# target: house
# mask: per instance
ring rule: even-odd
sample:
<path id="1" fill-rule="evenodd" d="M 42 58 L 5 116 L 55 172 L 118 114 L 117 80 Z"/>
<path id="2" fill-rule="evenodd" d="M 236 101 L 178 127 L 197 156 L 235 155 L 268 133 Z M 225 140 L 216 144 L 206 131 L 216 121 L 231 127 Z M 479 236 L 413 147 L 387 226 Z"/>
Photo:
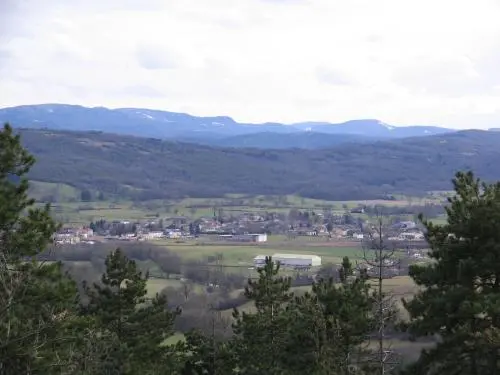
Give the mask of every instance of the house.
<path id="1" fill-rule="evenodd" d="M 80 243 L 81 240 L 86 240 L 93 237 L 94 233 L 92 229 L 88 228 L 65 228 L 60 231 L 54 234 L 53 238 L 54 238 L 55 243 L 60 244 L 75 244 Z"/>
<path id="2" fill-rule="evenodd" d="M 161 231 L 151 231 L 153 232 L 143 233 L 141 236 L 142 238 L 147 240 L 154 239 L 158 239 L 164 237 L 164 233 Z"/>
<path id="3" fill-rule="evenodd" d="M 80 242 L 80 238 L 71 234 L 56 234 L 54 239 L 56 244 L 76 244 Z"/>
<path id="4" fill-rule="evenodd" d="M 318 234 L 319 233 L 315 230 L 309 229 L 299 229 L 295 231 L 291 231 L 296 235 L 301 236 L 317 236 Z"/>
<path id="5" fill-rule="evenodd" d="M 170 239 L 176 239 L 181 238 L 182 234 L 180 230 L 171 230 L 167 232 L 166 233 L 166 237 Z"/>
<path id="6" fill-rule="evenodd" d="M 200 232 L 203 233 L 209 234 L 212 233 L 217 233 L 221 231 L 221 225 L 218 223 L 214 221 L 210 221 L 208 222 L 204 222 L 200 224 Z"/>
<path id="7" fill-rule="evenodd" d="M 319 225 L 319 226 L 315 228 L 315 229 L 318 235 L 319 234 L 324 234 L 328 233 L 328 231 L 326 225 Z"/>
<path id="8" fill-rule="evenodd" d="M 403 232 L 399 234 L 399 239 L 404 240 L 423 240 L 425 237 L 423 233 L 421 232 Z"/>
<path id="9" fill-rule="evenodd" d="M 416 223 L 412 221 L 402 221 L 392 225 L 393 230 L 394 229 L 412 229 L 416 227 Z"/>
<path id="10" fill-rule="evenodd" d="M 78 230 L 77 231 L 77 235 L 82 239 L 86 239 L 90 238 L 94 236 L 94 231 L 90 228 L 83 228 Z"/>

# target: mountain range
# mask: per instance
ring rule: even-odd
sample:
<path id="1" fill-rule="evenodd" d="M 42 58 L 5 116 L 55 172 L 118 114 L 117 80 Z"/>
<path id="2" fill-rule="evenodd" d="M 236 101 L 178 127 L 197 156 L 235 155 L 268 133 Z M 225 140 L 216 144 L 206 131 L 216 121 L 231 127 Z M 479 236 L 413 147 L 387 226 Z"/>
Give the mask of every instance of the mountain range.
<path id="1" fill-rule="evenodd" d="M 128 108 L 110 109 L 102 107 L 90 108 L 76 105 L 58 104 L 42 104 L 38 105 L 25 105 L 0 109 L 0 122 L 10 122 L 14 127 L 23 128 L 47 129 L 82 131 L 99 131 L 110 133 L 148 137 L 217 146 L 229 147 L 284 148 L 305 148 L 310 149 L 331 147 L 342 143 L 363 142 L 445 134 L 456 130 L 435 126 L 393 126 L 374 119 L 354 120 L 336 124 L 324 122 L 305 122 L 289 124 L 273 123 L 252 124 L 248 123 L 240 123 L 227 116 L 203 117 L 193 116 L 189 114 L 138 108 Z"/>

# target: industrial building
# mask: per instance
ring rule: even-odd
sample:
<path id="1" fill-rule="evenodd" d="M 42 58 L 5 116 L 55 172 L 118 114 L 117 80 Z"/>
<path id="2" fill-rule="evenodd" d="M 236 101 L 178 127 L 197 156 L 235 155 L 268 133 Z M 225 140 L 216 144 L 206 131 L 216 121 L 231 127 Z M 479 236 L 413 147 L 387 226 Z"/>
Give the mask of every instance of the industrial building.
<path id="1" fill-rule="evenodd" d="M 229 241 L 242 242 L 267 242 L 267 234 L 263 233 L 265 234 L 250 234 L 230 235 L 232 234 L 226 235 L 220 235 L 217 237 L 221 240 Z"/>
<path id="2" fill-rule="evenodd" d="M 279 253 L 272 255 L 273 262 L 279 262 L 282 267 L 299 268 L 305 268 L 316 267 L 321 266 L 321 257 L 316 255 L 287 254 L 279 254 Z M 262 267 L 265 263 L 266 255 L 259 255 L 254 258 L 254 266 L 257 268 Z"/>

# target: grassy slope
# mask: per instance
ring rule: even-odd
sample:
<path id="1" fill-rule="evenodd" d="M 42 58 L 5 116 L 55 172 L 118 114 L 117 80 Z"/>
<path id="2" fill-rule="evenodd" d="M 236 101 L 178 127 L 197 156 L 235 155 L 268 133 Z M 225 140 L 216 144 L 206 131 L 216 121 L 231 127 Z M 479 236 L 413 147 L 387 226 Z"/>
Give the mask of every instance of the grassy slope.
<path id="1" fill-rule="evenodd" d="M 79 200 L 81 196 L 81 191 L 68 184 L 53 183 L 40 181 L 30 181 L 30 196 L 38 200 L 47 200 L 47 198 L 54 198 L 58 201 L 65 202 L 73 200 Z"/>

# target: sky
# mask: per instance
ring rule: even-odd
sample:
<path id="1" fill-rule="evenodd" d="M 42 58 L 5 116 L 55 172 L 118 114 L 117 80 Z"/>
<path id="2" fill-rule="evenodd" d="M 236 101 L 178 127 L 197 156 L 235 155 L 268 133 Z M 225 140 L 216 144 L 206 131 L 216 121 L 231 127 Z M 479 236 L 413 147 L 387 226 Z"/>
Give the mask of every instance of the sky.
<path id="1" fill-rule="evenodd" d="M 500 128 L 500 0 L 146 0 L 0 0 L 0 107 L 44 103 L 64 103 L 91 106 L 152 108 L 201 115 L 228 115 L 241 122 L 277 122 L 322 121 L 339 122 L 352 119 L 373 118 L 395 125 L 438 125 L 459 128 Z"/>

